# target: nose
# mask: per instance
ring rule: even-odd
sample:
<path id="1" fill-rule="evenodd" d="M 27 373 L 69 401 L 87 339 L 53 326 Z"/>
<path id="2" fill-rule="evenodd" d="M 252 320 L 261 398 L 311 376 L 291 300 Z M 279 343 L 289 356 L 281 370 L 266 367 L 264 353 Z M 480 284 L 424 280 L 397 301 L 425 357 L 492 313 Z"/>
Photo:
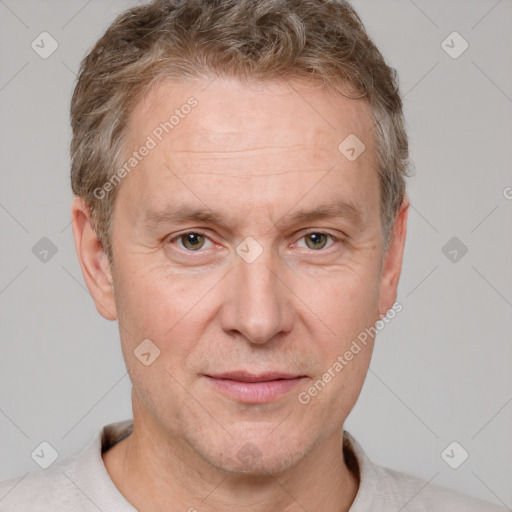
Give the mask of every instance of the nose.
<path id="1" fill-rule="evenodd" d="M 254 344 L 263 344 L 275 339 L 277 335 L 289 333 L 292 329 L 294 321 L 293 302 L 293 294 L 286 284 L 285 268 L 279 264 L 278 258 L 273 255 L 271 249 L 264 249 L 262 253 L 256 260 L 249 263 L 242 258 L 237 257 L 234 270 L 229 273 L 228 282 L 225 283 L 226 299 L 222 307 L 221 322 L 224 332 L 233 335 L 241 335 Z"/>

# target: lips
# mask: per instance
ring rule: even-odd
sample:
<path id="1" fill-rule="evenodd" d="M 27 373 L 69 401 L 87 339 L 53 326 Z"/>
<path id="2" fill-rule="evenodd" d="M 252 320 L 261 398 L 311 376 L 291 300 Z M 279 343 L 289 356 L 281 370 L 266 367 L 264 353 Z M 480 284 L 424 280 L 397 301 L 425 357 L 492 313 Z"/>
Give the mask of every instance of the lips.
<path id="1" fill-rule="evenodd" d="M 298 375 L 280 372 L 270 372 L 262 374 L 253 374 L 243 371 L 237 371 L 233 372 L 228 372 L 219 374 L 209 375 L 206 376 L 218 379 L 226 379 L 241 382 L 253 383 L 256 382 L 268 382 L 278 380 L 286 380 L 303 377 Z"/>
<path id="2" fill-rule="evenodd" d="M 255 374 L 244 371 L 235 371 L 209 375 L 205 375 L 207 382 L 224 395 L 241 403 L 252 404 L 261 404 L 271 402 L 276 400 L 298 386 L 306 376 L 277 371 L 278 372 L 268 372 L 261 374 Z"/>

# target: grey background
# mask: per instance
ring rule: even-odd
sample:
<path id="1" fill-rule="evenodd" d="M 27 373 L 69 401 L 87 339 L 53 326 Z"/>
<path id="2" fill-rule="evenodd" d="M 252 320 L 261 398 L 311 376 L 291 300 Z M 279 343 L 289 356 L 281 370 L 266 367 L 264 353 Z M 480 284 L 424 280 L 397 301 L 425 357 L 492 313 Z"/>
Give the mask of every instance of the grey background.
<path id="1" fill-rule="evenodd" d="M 358 0 L 353 3 L 389 63 L 399 71 L 416 174 L 409 182 L 411 207 L 403 271 L 398 296 L 404 310 L 379 334 L 371 367 L 362 395 L 346 425 L 374 461 L 512 508 L 512 343 L 512 201 L 504 196 L 512 185 L 512 2 L 508 0 Z M 85 287 L 76 257 L 70 225 L 69 146 L 69 102 L 80 60 L 119 12 L 136 2 L 88 0 L 42 1 L 0 0 L 0 142 L 0 222 L 2 243 L 0 273 L 1 348 L 0 369 L 0 479 L 39 469 L 29 454 L 43 441 L 49 442 L 62 458 L 82 448 L 103 424 L 131 417 L 130 386 L 120 351 L 116 324 L 100 318 Z M 469 452 L 469 458 L 455 471 L 444 462 L 440 454 L 454 439 Z M 44 30 L 58 41 L 58 50 L 45 60 L 31 49 L 31 42 Z M 450 57 L 440 44 L 452 31 L 458 31 L 470 46 L 457 60 Z M 454 235 L 469 248 L 467 254 L 454 263 L 441 250 Z M 50 238 L 58 252 L 44 264 L 31 251 L 42 237 Z"/>

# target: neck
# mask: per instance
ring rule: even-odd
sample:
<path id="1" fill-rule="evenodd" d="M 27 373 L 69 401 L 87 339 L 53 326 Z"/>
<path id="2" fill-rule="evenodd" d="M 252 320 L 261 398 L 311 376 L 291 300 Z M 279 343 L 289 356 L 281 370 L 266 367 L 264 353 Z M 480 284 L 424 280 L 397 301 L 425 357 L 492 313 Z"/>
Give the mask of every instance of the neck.
<path id="1" fill-rule="evenodd" d="M 170 437 L 145 421 L 137 421 L 134 415 L 134 426 L 132 434 L 116 444 L 102 455 L 105 466 L 113 482 L 129 503 L 142 512 L 186 511 L 212 512 L 217 510 L 260 512 L 271 510 L 280 510 L 288 512 L 321 510 L 325 512 L 346 512 L 355 498 L 359 484 L 358 471 L 350 460 L 350 454 L 344 453 L 342 429 L 308 453 L 294 466 L 279 474 L 258 475 L 230 473 L 213 466 L 197 454 L 189 444 L 179 437 Z"/>

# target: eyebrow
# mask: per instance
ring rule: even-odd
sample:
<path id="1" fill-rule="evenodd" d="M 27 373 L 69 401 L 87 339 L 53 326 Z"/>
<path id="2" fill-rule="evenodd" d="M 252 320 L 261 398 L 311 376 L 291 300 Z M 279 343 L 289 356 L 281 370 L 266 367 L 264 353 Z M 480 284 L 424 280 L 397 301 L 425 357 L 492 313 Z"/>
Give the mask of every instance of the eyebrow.
<path id="1" fill-rule="evenodd" d="M 274 224 L 292 225 L 307 221 L 326 219 L 344 218 L 350 221 L 354 224 L 359 227 L 363 225 L 364 217 L 362 210 L 355 204 L 349 201 L 342 199 L 337 199 L 329 203 L 324 204 L 314 208 L 304 209 L 294 213 L 287 213 L 277 220 Z M 154 229 L 163 224 L 178 224 L 190 221 L 200 221 L 211 224 L 227 226 L 227 222 L 222 215 L 206 207 L 196 207 L 189 205 L 178 205 L 170 206 L 160 211 L 149 211 L 145 216 L 143 222 L 146 227 Z"/>

